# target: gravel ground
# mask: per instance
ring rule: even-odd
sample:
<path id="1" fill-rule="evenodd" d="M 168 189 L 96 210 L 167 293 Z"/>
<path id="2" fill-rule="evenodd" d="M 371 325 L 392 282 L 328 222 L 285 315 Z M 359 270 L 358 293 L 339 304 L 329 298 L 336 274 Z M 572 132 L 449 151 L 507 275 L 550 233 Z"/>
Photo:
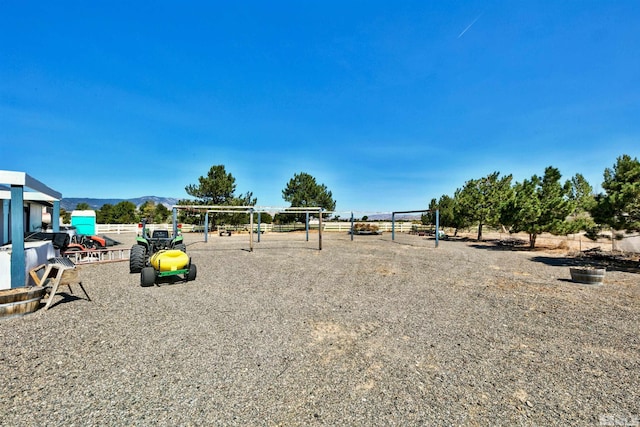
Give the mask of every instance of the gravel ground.
<path id="1" fill-rule="evenodd" d="M 278 235 L 266 234 L 250 253 L 247 236 L 212 237 L 206 245 L 199 235 L 187 235 L 188 251 L 199 270 L 196 281 L 141 288 L 138 274 L 128 274 L 128 262 L 82 266 L 80 273 L 92 301 L 86 301 L 77 286 L 72 294 L 57 295 L 51 310 L 0 321 L 0 425 L 47 425 L 362 425 L 619 425 L 635 423 L 640 415 L 640 340 L 637 333 L 640 316 L 640 281 L 637 272 L 608 270 L 602 287 L 570 283 L 568 266 L 577 261 L 561 252 L 501 250 L 489 244 L 444 240 L 436 250 L 433 240 L 407 235 L 359 236 L 352 242 L 345 234 L 324 234 L 322 252 L 313 233 L 307 243 L 303 234 Z M 112 236 L 130 246 L 132 237 Z"/>

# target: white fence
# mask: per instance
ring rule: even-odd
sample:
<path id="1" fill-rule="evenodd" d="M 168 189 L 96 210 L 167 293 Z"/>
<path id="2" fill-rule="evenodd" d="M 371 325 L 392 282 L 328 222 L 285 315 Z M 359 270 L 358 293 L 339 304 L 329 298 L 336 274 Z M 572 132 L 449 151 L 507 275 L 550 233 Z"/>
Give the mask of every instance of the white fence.
<path id="1" fill-rule="evenodd" d="M 138 224 L 96 224 L 96 234 L 110 234 L 133 233 L 137 233 L 139 229 Z"/>
<path id="2" fill-rule="evenodd" d="M 347 232 L 351 230 L 351 222 L 327 222 L 323 224 L 323 231 L 328 232 Z M 392 232 L 392 222 L 366 222 L 358 221 L 357 224 L 369 224 L 373 226 L 377 226 L 379 231 L 384 232 Z M 410 232 L 415 224 L 411 222 L 405 222 L 395 221 L 395 231 L 400 233 L 405 232 Z"/>

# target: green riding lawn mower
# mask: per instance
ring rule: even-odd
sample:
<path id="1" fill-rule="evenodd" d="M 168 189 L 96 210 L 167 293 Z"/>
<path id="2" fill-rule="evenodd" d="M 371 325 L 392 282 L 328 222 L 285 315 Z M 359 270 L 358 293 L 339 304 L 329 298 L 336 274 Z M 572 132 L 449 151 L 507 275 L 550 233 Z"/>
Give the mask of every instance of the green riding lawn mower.
<path id="1" fill-rule="evenodd" d="M 129 261 L 130 267 L 130 273 L 141 273 L 141 286 L 151 286 L 161 277 L 182 275 L 185 281 L 195 280 L 197 271 L 195 265 L 191 263 L 191 259 L 186 254 L 186 246 L 183 240 L 183 236 L 176 232 L 172 237 L 167 230 L 154 230 L 150 236 L 146 226 L 146 221 L 142 221 L 142 234 L 136 238 L 136 243 L 131 248 Z"/>

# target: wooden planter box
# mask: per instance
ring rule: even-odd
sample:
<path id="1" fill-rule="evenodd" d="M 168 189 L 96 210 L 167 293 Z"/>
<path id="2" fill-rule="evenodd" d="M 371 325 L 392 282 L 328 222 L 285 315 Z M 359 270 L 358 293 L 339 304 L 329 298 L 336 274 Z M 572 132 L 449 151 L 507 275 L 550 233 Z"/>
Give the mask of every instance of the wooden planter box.
<path id="1" fill-rule="evenodd" d="M 35 311 L 39 308 L 41 299 L 44 295 L 46 289 L 43 287 L 24 287 L 4 290 L 0 290 L 0 318 L 5 318 L 24 315 Z"/>

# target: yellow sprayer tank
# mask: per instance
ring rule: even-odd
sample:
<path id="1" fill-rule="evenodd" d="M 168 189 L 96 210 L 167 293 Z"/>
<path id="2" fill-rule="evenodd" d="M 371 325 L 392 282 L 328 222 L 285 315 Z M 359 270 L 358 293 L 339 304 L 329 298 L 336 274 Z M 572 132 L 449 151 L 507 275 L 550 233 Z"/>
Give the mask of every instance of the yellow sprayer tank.
<path id="1" fill-rule="evenodd" d="M 150 263 L 156 270 L 161 272 L 170 271 L 174 271 L 186 268 L 189 263 L 189 258 L 187 254 L 180 250 L 161 250 L 152 255 L 150 259 Z"/>

